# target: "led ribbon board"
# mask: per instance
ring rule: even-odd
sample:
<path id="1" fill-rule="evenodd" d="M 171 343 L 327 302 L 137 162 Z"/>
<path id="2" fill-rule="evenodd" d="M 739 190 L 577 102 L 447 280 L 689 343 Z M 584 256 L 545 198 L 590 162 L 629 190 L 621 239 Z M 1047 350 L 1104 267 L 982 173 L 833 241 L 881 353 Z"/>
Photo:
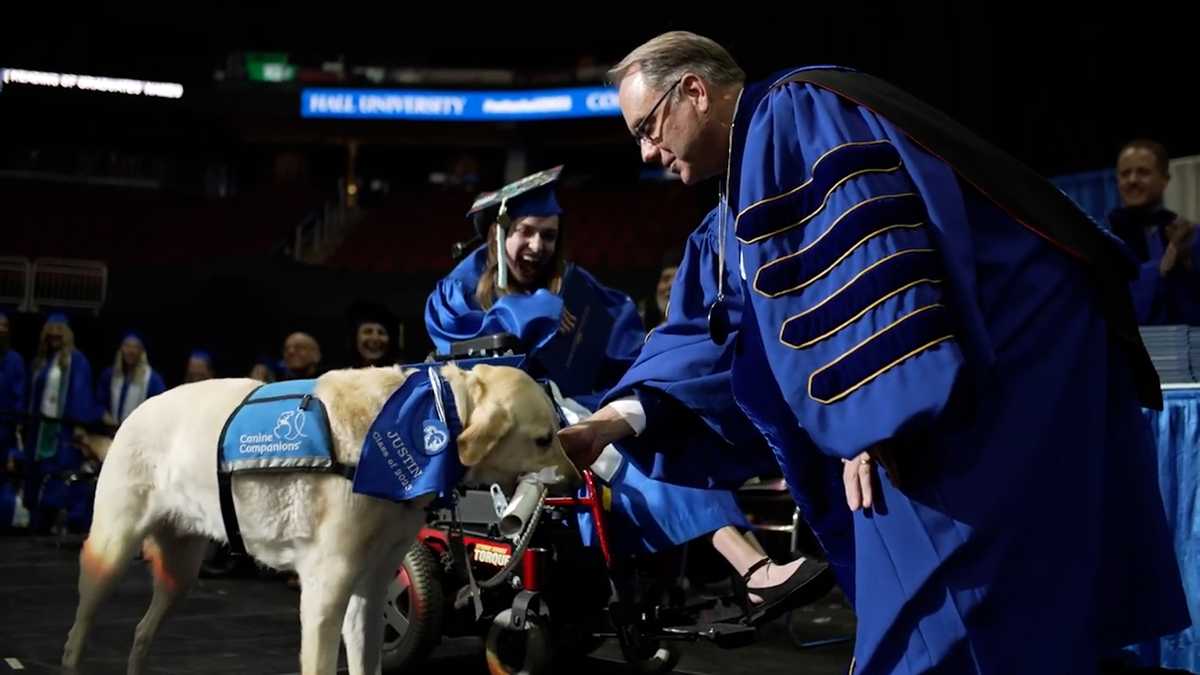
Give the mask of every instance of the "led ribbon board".
<path id="1" fill-rule="evenodd" d="M 301 93 L 301 117 L 308 118 L 436 120 L 441 121 L 516 121 L 619 116 L 616 89 L 603 87 L 581 87 L 548 90 L 506 91 L 389 90 L 375 89 L 307 88 Z"/>

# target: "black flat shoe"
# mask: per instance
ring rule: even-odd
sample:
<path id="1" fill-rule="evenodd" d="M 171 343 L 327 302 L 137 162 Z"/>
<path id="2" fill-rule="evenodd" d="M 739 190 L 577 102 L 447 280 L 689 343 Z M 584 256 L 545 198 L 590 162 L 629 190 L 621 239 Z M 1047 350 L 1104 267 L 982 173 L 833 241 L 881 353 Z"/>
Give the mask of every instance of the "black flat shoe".
<path id="1" fill-rule="evenodd" d="M 742 623 L 756 626 L 769 621 L 788 611 L 811 603 L 826 595 L 834 587 L 835 579 L 829 564 L 808 558 L 782 583 L 767 587 L 749 587 L 748 583 L 755 572 L 773 561 L 765 557 L 753 565 L 740 577 L 733 577 L 744 612 Z M 751 593 L 761 598 L 762 602 L 754 603 L 748 598 Z"/>

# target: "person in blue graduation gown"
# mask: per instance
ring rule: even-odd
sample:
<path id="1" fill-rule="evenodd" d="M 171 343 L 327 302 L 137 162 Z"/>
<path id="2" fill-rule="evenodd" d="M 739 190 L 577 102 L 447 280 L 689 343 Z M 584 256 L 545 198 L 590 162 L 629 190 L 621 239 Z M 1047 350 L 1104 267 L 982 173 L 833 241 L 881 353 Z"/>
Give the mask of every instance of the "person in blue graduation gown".
<path id="1" fill-rule="evenodd" d="M 719 175 L 737 245 L 731 248 L 744 298 L 731 374 L 735 398 L 765 435 L 805 433 L 822 455 L 842 461 L 845 498 L 854 515 L 854 597 L 858 620 L 853 673 L 1091 673 L 1117 647 L 1182 629 L 1189 622 L 1156 481 L 1154 452 L 1138 404 L 1162 405 L 1157 379 L 1136 330 L 1127 284 L 1134 271 L 1116 243 L 1045 180 L 929 107 L 875 78 L 837 68 L 797 69 L 752 84 L 719 44 L 689 33 L 671 33 L 637 48 L 612 71 L 623 116 L 648 162 L 660 163 L 691 185 Z M 795 443 L 778 458 L 783 465 L 810 463 Z"/>
<path id="2" fill-rule="evenodd" d="M 438 284 L 426 305 L 426 326 L 439 352 L 449 353 L 450 343 L 496 332 L 508 332 L 520 336 L 522 344 L 531 349 L 546 344 L 562 326 L 568 326 L 575 318 L 564 314 L 562 298 L 556 293 L 568 264 L 563 262 L 559 216 L 561 210 L 550 186 L 507 201 L 507 211 L 512 222 L 504 248 L 509 275 L 507 289 L 496 288 L 497 255 L 491 227 L 488 244 L 474 251 Z M 711 533 L 718 551 L 737 569 L 743 572 L 765 556 L 737 530 L 749 526 L 729 489 L 714 490 L 674 485 L 650 479 L 637 465 L 622 461 L 611 478 L 613 512 L 621 515 L 614 524 L 620 540 L 636 542 L 636 548 L 656 552 Z M 613 316 L 614 326 L 603 355 L 609 366 L 598 370 L 597 380 L 587 392 L 574 392 L 574 400 L 595 403 L 636 358 L 644 338 L 634 303 L 625 295 L 600 285 L 591 275 L 576 267 L 571 273 L 581 273 Z M 763 566 L 760 575 L 785 585 L 801 565 Z M 808 576 L 820 572 L 820 566 L 804 568 Z M 583 514 L 585 536 L 590 536 L 587 515 Z"/>
<path id="3" fill-rule="evenodd" d="M 1140 262 L 1139 272 L 1131 287 L 1137 319 L 1140 325 L 1200 324 L 1200 255 L 1200 239 L 1196 227 L 1165 207 L 1162 198 L 1169 180 L 1167 151 L 1160 143 L 1145 139 L 1129 142 L 1118 155 L 1117 177 L 1122 206 L 1109 214 L 1110 227 L 1132 250 Z"/>
<path id="4" fill-rule="evenodd" d="M 488 243 L 471 252 L 438 284 L 426 303 L 426 328 L 438 352 L 448 354 L 452 343 L 498 333 L 510 333 L 518 337 L 521 344 L 531 351 L 545 347 L 555 335 L 572 324 L 575 318 L 564 312 L 563 283 L 569 272 L 591 287 L 614 323 L 593 382 L 563 392 L 568 395 L 586 397 L 607 386 L 631 365 L 645 337 L 636 308 L 627 295 L 599 283 L 589 272 L 564 260 L 560 240 L 559 207 L 551 187 L 543 187 L 512 200 L 507 211 L 513 222 L 504 244 L 508 262 L 508 288 L 497 287 L 497 259 L 493 228 L 488 227 Z"/>
<path id="5" fill-rule="evenodd" d="M 31 515 L 30 527 L 35 531 L 46 532 L 55 525 L 61 513 L 67 512 L 69 526 L 78 531 L 90 525 L 90 481 L 70 481 L 71 474 L 81 468 L 85 460 L 84 453 L 75 440 L 75 433 L 96 420 L 98 415 L 93 396 L 92 372 L 89 361 L 75 346 L 74 334 L 64 314 L 50 314 L 43 327 L 37 355 L 32 364 L 33 373 L 30 400 L 30 422 L 26 428 L 24 501 Z"/>
<path id="6" fill-rule="evenodd" d="M 14 517 L 20 497 L 20 477 L 17 471 L 21 455 L 17 437 L 18 430 L 25 414 L 26 371 L 24 360 L 21 355 L 11 348 L 11 327 L 8 315 L 0 310 L 0 532 L 14 525 Z"/>
<path id="7" fill-rule="evenodd" d="M 101 372 L 96 392 L 96 400 L 100 407 L 103 422 L 110 427 L 118 427 L 136 407 L 148 398 L 165 391 L 165 384 L 159 373 L 150 366 L 147 352 L 141 334 L 130 332 L 124 336 L 116 354 L 114 365 Z"/>
<path id="8" fill-rule="evenodd" d="M 25 396 L 26 392 L 26 370 L 24 360 L 19 353 L 11 348 L 11 324 L 7 314 L 0 312 L 0 463 L 0 476 L 14 465 L 16 458 L 9 455 L 17 448 L 16 431 L 26 410 Z"/>
<path id="9" fill-rule="evenodd" d="M 504 247 L 508 271 L 507 288 L 498 288 L 496 270 L 498 266 L 493 227 L 487 243 L 470 254 L 436 285 L 426 304 L 426 327 L 439 353 L 449 353 L 451 343 L 500 332 L 516 334 L 527 349 L 539 349 L 573 320 L 564 310 L 562 297 L 558 294 L 569 265 L 564 261 L 559 218 L 562 211 L 550 185 L 509 200 L 506 208 L 511 222 Z M 651 481 L 626 462 L 612 476 L 614 508 L 624 517 L 616 525 L 626 540 L 632 538 L 649 551 L 662 550 L 732 524 L 746 523 L 731 494 L 681 488 Z M 570 272 L 582 276 L 593 288 L 615 323 L 602 357 L 608 366 L 598 369 L 597 380 L 585 391 L 562 392 L 585 405 L 613 382 L 611 373 L 621 373 L 634 361 L 644 337 L 634 303 L 624 294 L 605 287 L 578 266 Z M 590 537 L 590 526 L 582 529 Z"/>

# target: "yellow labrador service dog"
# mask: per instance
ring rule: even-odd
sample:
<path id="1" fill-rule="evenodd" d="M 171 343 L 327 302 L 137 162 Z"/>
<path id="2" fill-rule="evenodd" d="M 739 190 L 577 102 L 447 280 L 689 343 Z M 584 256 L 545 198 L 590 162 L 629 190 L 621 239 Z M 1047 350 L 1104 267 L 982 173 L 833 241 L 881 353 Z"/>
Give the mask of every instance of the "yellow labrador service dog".
<path id="1" fill-rule="evenodd" d="M 301 582 L 301 671 L 306 675 L 336 672 L 340 636 L 346 645 L 350 674 L 379 674 L 386 588 L 425 519 L 425 508 L 453 482 L 496 483 L 510 493 L 519 476 L 548 469 L 572 482 L 579 478 L 556 438 L 557 416 L 547 395 L 530 376 L 514 368 L 479 365 L 469 371 L 447 365 L 417 369 L 379 368 L 333 371 L 318 378 L 307 395 L 259 397 L 261 383 L 245 379 L 210 380 L 182 386 L 147 400 L 122 424 L 110 447 L 97 484 L 94 524 L 82 550 L 78 609 L 64 650 L 63 664 L 70 672 L 78 668 L 97 608 L 141 547 L 153 573 L 153 602 L 136 628 L 128 665 L 129 674 L 142 673 L 151 640 L 164 616 L 195 580 L 209 540 L 229 541 L 229 527 L 253 557 L 271 567 L 298 572 Z M 316 469 L 291 456 L 302 441 L 325 436 L 330 447 Z M 242 408 L 277 405 L 258 432 L 238 429 Z M 433 476 L 440 465 L 452 466 L 441 489 Z"/>

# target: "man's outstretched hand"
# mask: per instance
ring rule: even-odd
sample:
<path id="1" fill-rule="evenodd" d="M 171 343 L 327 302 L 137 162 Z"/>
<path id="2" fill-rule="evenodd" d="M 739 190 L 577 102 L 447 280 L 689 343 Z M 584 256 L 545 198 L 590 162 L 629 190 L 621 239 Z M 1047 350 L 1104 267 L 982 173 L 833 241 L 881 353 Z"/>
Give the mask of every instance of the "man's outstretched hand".
<path id="1" fill-rule="evenodd" d="M 559 440 L 568 456 L 580 470 L 590 467 L 596 460 L 606 446 L 634 433 L 633 428 L 611 407 L 605 406 L 589 417 L 575 424 L 562 428 L 557 435 Z"/>

